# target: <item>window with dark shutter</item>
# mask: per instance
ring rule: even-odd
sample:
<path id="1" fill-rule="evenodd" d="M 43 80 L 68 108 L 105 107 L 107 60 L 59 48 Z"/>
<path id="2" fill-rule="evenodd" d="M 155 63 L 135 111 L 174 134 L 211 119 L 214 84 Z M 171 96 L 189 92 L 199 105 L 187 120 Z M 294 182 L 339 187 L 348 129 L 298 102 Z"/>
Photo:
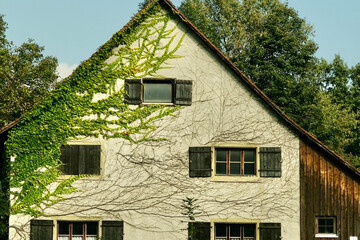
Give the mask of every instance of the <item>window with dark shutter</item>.
<path id="1" fill-rule="evenodd" d="M 128 104 L 132 104 L 137 105 L 142 103 L 142 84 L 141 79 L 126 79 L 125 82 L 125 93 L 126 91 L 125 100 L 126 100 Z"/>
<path id="2" fill-rule="evenodd" d="M 52 220 L 38 220 L 32 219 L 30 225 L 30 240 L 49 240 L 53 239 L 53 231 L 54 225 Z"/>
<path id="3" fill-rule="evenodd" d="M 281 177 L 281 148 L 279 147 L 261 147 L 260 150 L 260 176 L 263 177 Z"/>
<path id="4" fill-rule="evenodd" d="M 279 223 L 260 223 L 260 240 L 281 240 L 281 224 Z"/>
<path id="5" fill-rule="evenodd" d="M 176 80 L 175 83 L 175 96 L 174 103 L 177 105 L 186 105 L 188 106 L 192 104 L 192 81 L 190 80 Z"/>
<path id="6" fill-rule="evenodd" d="M 188 239 L 191 240 L 210 240 L 211 230 L 211 226 L 209 222 L 189 222 L 188 227 Z"/>
<path id="7" fill-rule="evenodd" d="M 109 240 L 123 240 L 123 230 L 124 232 L 123 225 L 123 221 L 103 221 L 102 224 L 102 238 L 100 239 Z"/>
<path id="8" fill-rule="evenodd" d="M 188 106 L 192 103 L 192 80 L 179 80 L 163 78 L 164 79 L 148 78 L 143 79 L 125 79 L 125 90 L 126 94 L 125 99 L 129 104 L 138 105 L 143 103 L 152 104 L 150 103 L 159 104 L 172 104 Z"/>
<path id="9" fill-rule="evenodd" d="M 58 240 L 81 239 L 93 240 L 98 239 L 98 233 L 99 225 L 97 221 L 84 222 L 80 221 L 58 221 L 57 224 L 58 225 L 57 230 L 57 238 Z"/>
<path id="10" fill-rule="evenodd" d="M 211 177 L 212 170 L 211 167 L 211 147 L 190 147 L 189 150 L 189 176 L 192 177 Z"/>
<path id="11" fill-rule="evenodd" d="M 101 145 L 66 145 L 61 147 L 61 153 L 60 160 L 62 164 L 60 168 L 63 174 L 70 175 L 86 174 L 95 175 L 100 175 L 100 169 Z"/>

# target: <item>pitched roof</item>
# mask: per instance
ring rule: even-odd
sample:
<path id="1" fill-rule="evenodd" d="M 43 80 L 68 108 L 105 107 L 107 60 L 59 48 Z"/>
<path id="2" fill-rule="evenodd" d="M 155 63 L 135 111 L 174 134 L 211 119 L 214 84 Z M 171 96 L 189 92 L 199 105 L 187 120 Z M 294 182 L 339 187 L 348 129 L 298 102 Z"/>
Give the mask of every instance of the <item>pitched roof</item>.
<path id="1" fill-rule="evenodd" d="M 147 12 L 154 2 L 158 2 L 169 9 L 172 13 L 180 18 L 184 24 L 186 24 L 192 31 L 196 35 L 231 69 L 240 79 L 244 83 L 262 99 L 285 123 L 287 125 L 303 140 L 310 143 L 320 149 L 326 154 L 339 163 L 358 177 L 360 177 L 360 171 L 333 151 L 323 143 L 308 132 L 295 122 L 288 116 L 273 102 L 247 77 L 235 65 L 197 28 L 176 8 L 170 0 L 153 0 L 140 11 L 119 31 L 95 52 L 88 60 L 83 62 L 78 68 L 87 63 L 91 59 L 96 56 L 98 56 L 105 52 L 110 53 L 115 46 L 114 45 L 117 41 L 114 39 L 119 39 L 129 29 L 133 26 L 134 22 Z M 4 133 L 15 125 L 21 119 L 19 118 L 0 129 L 0 134 Z"/>

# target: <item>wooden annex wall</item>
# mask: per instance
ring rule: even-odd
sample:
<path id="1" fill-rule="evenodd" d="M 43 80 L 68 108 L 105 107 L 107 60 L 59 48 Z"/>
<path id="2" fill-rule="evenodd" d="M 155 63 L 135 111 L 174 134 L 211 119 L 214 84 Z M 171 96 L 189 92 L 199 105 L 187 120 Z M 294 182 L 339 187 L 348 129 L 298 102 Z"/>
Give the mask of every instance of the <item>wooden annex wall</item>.
<path id="1" fill-rule="evenodd" d="M 322 238 L 315 238 L 316 231 L 315 227 L 316 221 L 316 217 L 323 216 L 336 217 L 337 226 L 336 231 L 338 238 L 333 238 L 340 240 L 349 240 L 349 236 L 358 236 L 360 240 L 360 204 L 359 200 L 360 184 L 360 177 L 337 160 L 331 157 L 327 157 L 314 147 L 302 141 L 300 143 L 300 174 L 301 214 L 301 240 L 319 240 Z"/>

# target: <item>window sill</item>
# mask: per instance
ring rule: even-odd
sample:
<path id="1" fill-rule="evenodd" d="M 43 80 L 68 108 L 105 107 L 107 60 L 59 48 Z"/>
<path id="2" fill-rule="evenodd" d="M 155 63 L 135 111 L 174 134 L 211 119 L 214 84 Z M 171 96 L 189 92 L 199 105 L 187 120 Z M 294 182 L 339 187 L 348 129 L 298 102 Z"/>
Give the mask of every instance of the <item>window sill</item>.
<path id="1" fill-rule="evenodd" d="M 339 237 L 335 234 L 317 234 L 316 233 L 315 238 L 337 238 Z"/>
<path id="2" fill-rule="evenodd" d="M 103 175 L 91 175 L 89 176 L 78 179 L 81 180 L 103 180 Z M 56 179 L 61 180 L 65 180 L 75 176 L 78 176 L 76 175 L 61 175 Z"/>
<path id="3" fill-rule="evenodd" d="M 260 181 L 260 177 L 258 176 L 212 176 L 211 181 L 218 182 L 258 182 Z"/>
<path id="4" fill-rule="evenodd" d="M 148 102 L 143 102 L 139 105 L 143 106 L 148 105 L 162 105 L 171 106 L 175 106 L 175 104 L 173 103 L 169 103 L 155 102 L 154 103 Z"/>

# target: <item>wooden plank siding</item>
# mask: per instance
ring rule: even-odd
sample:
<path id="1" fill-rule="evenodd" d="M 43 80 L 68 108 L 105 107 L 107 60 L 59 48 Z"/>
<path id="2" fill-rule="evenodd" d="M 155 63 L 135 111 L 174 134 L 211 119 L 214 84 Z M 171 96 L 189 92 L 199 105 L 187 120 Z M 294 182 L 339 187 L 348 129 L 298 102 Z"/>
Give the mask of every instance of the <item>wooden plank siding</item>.
<path id="1" fill-rule="evenodd" d="M 301 205 L 300 214 L 301 240 L 320 240 L 323 238 L 315 238 L 316 231 L 315 227 L 316 223 L 316 217 L 336 217 L 336 232 L 338 236 L 337 240 L 347 240 L 352 236 L 360 236 L 360 181 L 359 177 L 355 176 L 336 161 L 325 155 L 314 147 L 300 140 L 300 179 L 301 183 L 300 192 L 301 197 L 300 201 Z"/>

